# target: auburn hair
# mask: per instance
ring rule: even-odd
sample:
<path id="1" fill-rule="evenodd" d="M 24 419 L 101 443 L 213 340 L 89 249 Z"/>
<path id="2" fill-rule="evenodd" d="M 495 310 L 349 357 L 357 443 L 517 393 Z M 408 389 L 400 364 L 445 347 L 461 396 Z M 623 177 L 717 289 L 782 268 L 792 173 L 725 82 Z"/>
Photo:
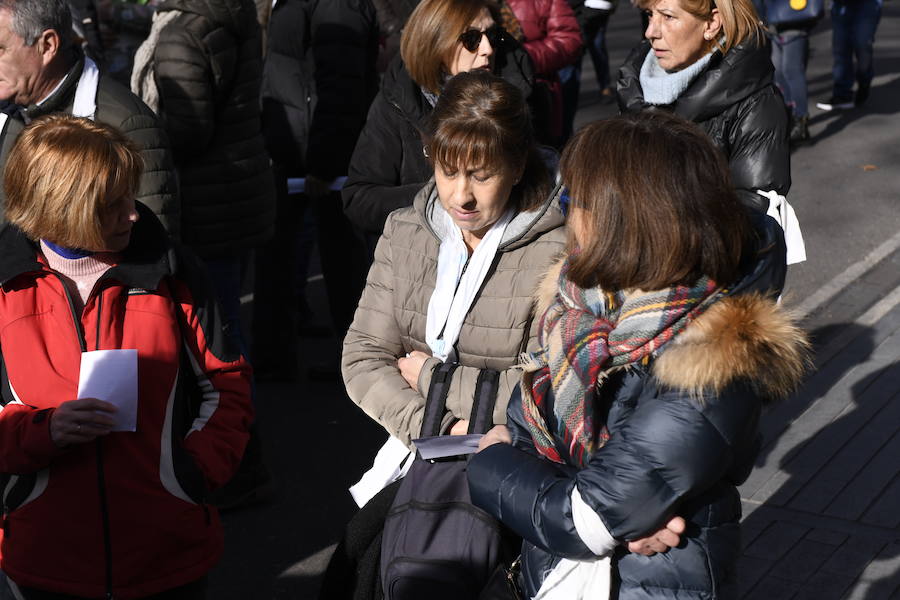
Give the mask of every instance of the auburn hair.
<path id="1" fill-rule="evenodd" d="M 734 190 L 725 158 L 698 126 L 668 112 L 652 110 L 593 123 L 578 131 L 563 151 L 560 169 L 563 183 L 567 186 L 573 209 L 579 209 L 582 237 L 590 241 L 573 254 L 568 278 L 583 288 L 599 286 L 606 290 L 639 289 L 649 291 L 680 285 L 690 285 L 703 274 L 726 286 L 738 277 L 740 263 L 752 234 L 749 219 Z M 577 244 L 570 232 L 570 246 Z"/>
<path id="2" fill-rule="evenodd" d="M 54 114 L 35 120 L 22 131 L 9 154 L 4 171 L 4 183 L 6 198 L 5 212 L 7 220 L 19 228 L 32 240 L 43 239 L 65 247 L 89 249 L 103 247 L 101 216 L 106 208 L 122 198 L 136 195 L 143 166 L 143 160 L 136 146 L 118 130 L 108 125 L 61 114 Z"/>
<path id="3" fill-rule="evenodd" d="M 477 19 L 483 10 L 488 10 L 495 22 L 499 24 L 499 8 L 493 0 L 422 0 L 412 12 L 401 34 L 400 54 L 407 72 L 416 84 L 430 93 L 437 95 L 441 93 L 442 85 L 449 72 L 449 68 L 460 48 L 459 36 Z"/>

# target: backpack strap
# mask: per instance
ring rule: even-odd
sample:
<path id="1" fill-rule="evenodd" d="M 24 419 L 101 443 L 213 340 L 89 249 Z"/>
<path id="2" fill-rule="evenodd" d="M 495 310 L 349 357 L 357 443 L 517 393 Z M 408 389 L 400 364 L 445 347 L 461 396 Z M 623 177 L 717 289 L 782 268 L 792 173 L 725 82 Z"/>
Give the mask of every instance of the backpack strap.
<path id="1" fill-rule="evenodd" d="M 493 414 L 499 387 L 500 371 L 488 369 L 482 369 L 477 377 L 472 409 L 469 421 L 468 434 L 476 433 L 482 434 L 487 432 L 493 425 Z"/>
<path id="2" fill-rule="evenodd" d="M 455 363 L 446 362 L 441 364 L 435 369 L 427 395 L 422 427 L 420 437 L 429 437 L 439 435 L 442 421 L 446 408 L 446 402 L 449 392 L 453 373 L 459 365 Z"/>

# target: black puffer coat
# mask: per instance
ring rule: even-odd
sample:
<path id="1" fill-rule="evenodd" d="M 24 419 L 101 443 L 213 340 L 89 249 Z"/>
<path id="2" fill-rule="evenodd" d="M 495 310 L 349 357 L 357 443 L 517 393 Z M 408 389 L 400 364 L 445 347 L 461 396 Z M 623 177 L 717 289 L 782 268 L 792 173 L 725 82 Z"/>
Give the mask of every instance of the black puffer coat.
<path id="1" fill-rule="evenodd" d="M 675 113 L 701 126 L 728 158 L 734 186 L 744 204 L 766 211 L 769 202 L 755 192 L 775 190 L 785 196 L 791 186 L 788 117 L 783 100 L 773 82 L 774 72 L 768 44 L 758 45 L 752 41 L 746 41 L 731 49 L 725 56 L 716 51 L 707 67 L 669 108 Z M 645 102 L 639 77 L 641 68 L 651 45 L 646 40 L 633 50 L 620 70 L 617 88 L 619 107 L 622 112 L 637 112 L 651 108 Z"/>
<path id="2" fill-rule="evenodd" d="M 262 47 L 261 32 L 252 0 L 167 0 L 158 11 L 180 10 L 184 13 L 163 29 L 153 57 L 160 100 L 160 113 L 171 141 L 174 157 L 181 179 L 183 240 L 205 258 L 235 254 L 262 243 L 272 235 L 274 223 L 274 183 L 269 158 L 261 135 L 260 94 L 262 67 Z"/>
<path id="3" fill-rule="evenodd" d="M 523 581 L 529 598 L 534 596 L 560 557 L 584 560 L 594 558 L 573 519 L 572 489 L 576 487 L 589 512 L 601 521 L 589 530 L 592 544 L 601 538 L 612 552 L 613 600 L 661 599 L 700 600 L 735 598 L 735 567 L 740 551 L 740 499 L 736 488 L 750 473 L 758 448 L 757 426 L 763 400 L 784 395 L 797 384 L 805 363 L 805 338 L 769 295 L 757 292 L 779 288 L 784 272 L 784 251 L 777 225 L 767 221 L 766 237 L 761 239 L 759 259 L 744 280 L 685 329 L 651 364 L 617 371 L 604 382 L 595 410 L 604 417 L 611 437 L 580 472 L 538 457 L 525 424 L 518 392 L 510 400 L 507 418 L 514 445 L 496 444 L 479 453 L 469 462 L 468 477 L 473 502 L 498 518 L 523 537 Z M 665 553 L 647 557 L 626 552 L 623 543 L 658 529 L 674 513 L 689 522 L 681 544 Z M 538 315 L 553 300 L 559 266 L 549 273 L 538 299 Z"/>
<path id="4" fill-rule="evenodd" d="M 423 144 L 420 133 L 433 108 L 418 85 L 412 80 L 398 55 L 384 75 L 382 88 L 369 109 L 368 117 L 350 161 L 347 181 L 342 191 L 345 214 L 358 229 L 376 237 L 381 234 L 387 217 L 394 209 L 411 206 L 416 193 L 433 174 L 423 151 Z M 494 50 L 494 72 L 523 91 L 527 99 L 531 93 L 533 77 L 531 62 L 523 48 L 510 38 L 503 47 Z"/>

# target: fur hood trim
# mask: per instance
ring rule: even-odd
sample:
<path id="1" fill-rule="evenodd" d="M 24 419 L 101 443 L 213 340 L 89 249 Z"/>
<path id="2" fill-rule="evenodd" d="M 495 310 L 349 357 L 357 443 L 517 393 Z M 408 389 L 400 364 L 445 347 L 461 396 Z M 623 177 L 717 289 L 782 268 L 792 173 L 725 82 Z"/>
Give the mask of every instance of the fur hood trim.
<path id="1" fill-rule="evenodd" d="M 747 379 L 764 400 L 782 399 L 795 390 L 811 363 L 809 342 L 805 333 L 797 324 L 794 317 L 770 298 L 756 293 L 724 297 L 685 328 L 671 343 L 666 346 L 651 364 L 651 372 L 663 386 L 684 390 L 700 399 L 705 393 L 719 392 L 738 379 Z M 535 302 L 539 319 L 554 300 L 563 259 L 551 266 L 538 288 Z"/>

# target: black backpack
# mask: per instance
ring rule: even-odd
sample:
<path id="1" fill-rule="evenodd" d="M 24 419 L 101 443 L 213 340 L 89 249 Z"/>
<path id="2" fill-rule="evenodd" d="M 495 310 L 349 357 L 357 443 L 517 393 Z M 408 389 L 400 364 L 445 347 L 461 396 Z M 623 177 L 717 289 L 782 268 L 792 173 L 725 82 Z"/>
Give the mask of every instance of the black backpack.
<path id="1" fill-rule="evenodd" d="M 468 456 L 428 461 L 418 455 L 400 485 L 385 522 L 382 539 L 380 572 L 385 600 L 462 600 L 479 598 L 495 571 L 503 564 L 509 564 L 518 553 L 520 540 L 491 516 L 471 503 L 466 475 Z M 458 365 L 445 363 L 435 371 L 427 398 L 421 436 L 439 435 L 452 375 Z M 484 370 L 479 374 L 469 425 L 469 433 L 484 433 L 493 426 L 492 418 L 499 378 L 498 371 Z"/>

